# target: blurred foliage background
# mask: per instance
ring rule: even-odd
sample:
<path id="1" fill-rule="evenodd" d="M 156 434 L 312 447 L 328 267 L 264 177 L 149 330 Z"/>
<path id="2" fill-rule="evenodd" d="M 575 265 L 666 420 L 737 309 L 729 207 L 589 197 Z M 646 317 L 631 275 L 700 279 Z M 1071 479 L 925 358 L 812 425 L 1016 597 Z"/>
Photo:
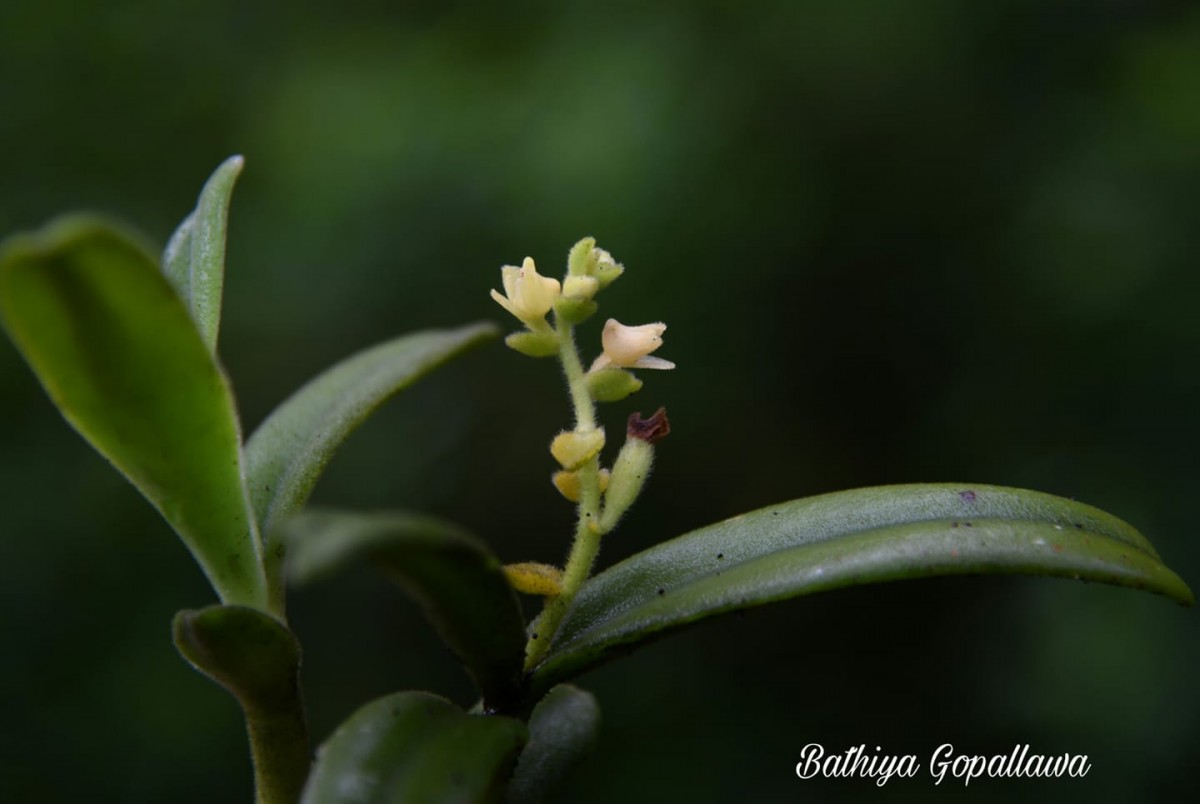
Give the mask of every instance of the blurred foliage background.
<path id="1" fill-rule="evenodd" d="M 662 354 L 680 365 L 603 414 L 615 429 L 632 409 L 668 406 L 674 426 L 647 494 L 604 550 L 603 564 L 716 519 L 780 500 L 862 485 L 944 479 L 1032 487 L 1093 503 L 1136 523 L 1193 588 L 1200 580 L 1194 521 L 1198 450 L 1200 7 L 1130 0 L 853 2 L 444 3 L 7 0 L 0 8 L 0 232 L 33 227 L 65 209 L 92 208 L 131 220 L 159 245 L 189 210 L 206 175 L 231 152 L 248 160 L 234 200 L 221 348 L 248 431 L 302 381 L 349 352 L 407 330 L 505 317 L 487 296 L 503 265 L 530 255 L 554 275 L 575 239 L 593 233 L 629 270 L 603 298 L 602 317 L 670 323 Z M 1189 788 L 1200 743 L 1200 641 L 1195 613 L 1143 594 L 1047 579 L 950 579 L 853 590 L 804 599 L 674 637 L 584 678 L 605 711 L 601 746 L 562 801 L 1164 801 Z M 167 638 L 172 613 L 213 600 L 197 568 L 150 507 L 63 423 L 7 340 L 0 344 L 0 635 L 0 799 L 7 801 L 249 801 L 250 772 L 234 702 L 178 659 Z M 560 560 L 573 515 L 549 484 L 548 440 L 570 416 L 555 368 L 490 345 L 407 393 L 354 436 L 315 495 L 322 504 L 428 509 L 470 525 L 506 560 Z M 402 595 L 364 569 L 292 597 L 293 621 L 306 646 L 305 682 L 318 738 L 368 698 L 411 686 L 471 702 L 469 683 Z M 998 780 L 934 787 L 927 773 L 877 789 L 868 780 L 798 781 L 792 768 L 808 742 L 928 756 L 944 741 L 967 753 L 1009 752 L 1014 744 L 1090 755 L 1094 768 L 1085 780 Z M 582 333 L 597 351 L 600 320 Z"/>

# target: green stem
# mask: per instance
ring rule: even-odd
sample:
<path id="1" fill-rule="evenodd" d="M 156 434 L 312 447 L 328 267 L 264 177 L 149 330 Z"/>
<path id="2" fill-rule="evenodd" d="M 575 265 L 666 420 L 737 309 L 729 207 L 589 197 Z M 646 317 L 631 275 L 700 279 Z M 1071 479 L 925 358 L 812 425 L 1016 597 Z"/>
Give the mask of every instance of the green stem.
<path id="1" fill-rule="evenodd" d="M 585 381 L 585 374 L 574 338 L 574 327 L 556 316 L 556 331 L 559 337 L 559 354 L 574 409 L 577 430 L 590 430 L 596 426 L 594 403 Z"/>
<path id="2" fill-rule="evenodd" d="M 580 588 L 589 576 L 600 547 L 601 535 L 598 529 L 600 511 L 599 456 L 587 460 L 578 470 L 581 488 L 574 542 L 564 569 L 562 594 L 548 600 L 538 621 L 536 635 L 531 637 L 527 648 L 526 669 L 532 669 L 545 654 Z M 592 430 L 596 425 L 594 403 L 585 381 L 585 375 L 574 337 L 574 327 L 556 316 L 556 328 L 560 344 L 560 357 L 574 409 L 577 431 Z"/>
<path id="3" fill-rule="evenodd" d="M 229 691 L 238 702 L 245 717 L 253 762 L 257 804 L 294 804 L 299 800 L 311 762 L 303 700 L 299 686 L 300 646 L 294 635 L 282 622 L 261 611 L 243 606 L 217 606 L 178 612 L 172 624 L 172 638 L 181 655 L 198 670 Z"/>
<path id="4" fill-rule="evenodd" d="M 299 801 L 311 761 L 306 720 L 297 684 L 292 677 L 287 703 L 282 702 L 268 710 L 258 710 L 242 701 L 254 769 L 256 796 L 256 804 L 295 804 Z"/>

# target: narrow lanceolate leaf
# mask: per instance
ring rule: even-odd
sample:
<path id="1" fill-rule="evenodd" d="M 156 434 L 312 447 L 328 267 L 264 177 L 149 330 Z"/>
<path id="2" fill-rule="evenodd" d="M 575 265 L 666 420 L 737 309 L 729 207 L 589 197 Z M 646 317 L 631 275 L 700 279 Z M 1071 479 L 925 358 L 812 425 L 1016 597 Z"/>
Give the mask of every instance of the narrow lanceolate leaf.
<path id="1" fill-rule="evenodd" d="M 247 476 L 253 507 L 266 541 L 267 573 L 273 601 L 281 605 L 281 549 L 271 541 L 274 523 L 302 507 L 334 452 L 365 419 L 387 399 L 462 352 L 496 334 L 494 324 L 477 324 L 457 329 L 418 332 L 394 339 L 347 358 L 309 382 L 283 403 L 260 425 L 246 444 Z"/>
<path id="2" fill-rule="evenodd" d="M 499 561 L 481 542 L 453 524 L 428 516 L 403 513 L 365 514 L 310 510 L 289 520 L 282 529 L 289 551 L 288 573 L 291 581 L 305 582 L 360 556 L 368 559 L 401 586 L 420 605 L 433 626 L 476 681 L 489 708 L 503 708 L 516 699 L 521 681 L 525 639 L 523 618 L 515 595 L 504 574 Z"/>
<path id="3" fill-rule="evenodd" d="M 497 801 L 527 734 L 524 724 L 510 718 L 468 714 L 442 698 L 427 693 L 410 691 L 390 695 L 367 704 L 342 724 L 318 751 L 316 762 L 300 804 L 381 804 L 403 801 L 412 804 L 470 804 Z"/>
<path id="4" fill-rule="evenodd" d="M 591 693 L 568 684 L 563 684 L 554 688 L 534 707 L 529 723 L 529 742 L 522 751 L 505 797 L 506 804 L 535 804 L 548 800 L 572 768 L 591 751 L 596 739 L 600 716 L 599 705 Z"/>
<path id="5" fill-rule="evenodd" d="M 212 606 L 201 610 L 178 612 L 173 623 L 173 639 L 181 655 L 198 670 L 225 688 L 239 701 L 246 719 L 255 771 L 258 804 L 293 804 L 300 794 L 310 763 L 306 721 L 299 686 L 300 646 L 292 633 L 279 621 L 259 610 L 236 606 Z"/>
<path id="6" fill-rule="evenodd" d="M 640 643 L 714 615 L 824 590 L 874 582 L 953 574 L 1029 574 L 1068 577 L 1146 589 L 1190 606 L 1194 598 L 1186 585 L 1163 564 L 1147 540 L 1128 524 L 1094 507 L 1036 492 L 988 486 L 932 484 L 872 488 L 829 494 L 761 509 L 676 538 L 623 561 L 585 583 L 544 662 L 535 670 L 534 694 Z"/>
<path id="7" fill-rule="evenodd" d="M 51 225 L 41 232 L 12 238 L 0 257 L 0 314 L 9 333 L 66 419 L 143 493 L 182 537 L 224 602 L 262 608 L 266 603 L 265 581 L 258 553 L 259 545 L 242 478 L 239 428 L 228 383 L 200 338 L 184 306 L 152 258 L 131 237 L 93 218 L 70 218 Z"/>
<path id="8" fill-rule="evenodd" d="M 233 156 L 221 164 L 207 181 L 199 196 L 196 208 L 183 220 L 170 239 L 163 255 L 163 270 L 188 308 L 209 351 L 215 353 L 220 323 L 224 277 L 228 213 L 233 187 L 245 163 L 241 156 Z"/>

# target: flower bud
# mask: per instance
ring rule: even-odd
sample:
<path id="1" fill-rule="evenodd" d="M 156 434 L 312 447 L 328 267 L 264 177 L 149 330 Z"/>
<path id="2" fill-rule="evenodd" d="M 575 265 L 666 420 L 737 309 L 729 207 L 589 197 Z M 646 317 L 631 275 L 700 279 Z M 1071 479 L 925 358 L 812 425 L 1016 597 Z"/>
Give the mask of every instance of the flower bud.
<path id="1" fill-rule="evenodd" d="M 597 280 L 601 289 L 605 288 L 618 278 L 624 271 L 624 266 L 615 262 L 609 252 L 598 248 L 593 250 L 594 266 L 591 273 Z"/>
<path id="2" fill-rule="evenodd" d="M 559 434 L 553 441 L 550 448 L 551 453 L 564 469 L 571 470 L 576 469 L 599 452 L 603 448 L 605 441 L 603 428 L 595 428 L 584 432 L 574 431 L 566 431 Z"/>
<path id="3" fill-rule="evenodd" d="M 562 591 L 562 572 L 558 567 L 534 562 L 523 562 L 514 564 L 504 565 L 502 569 L 511 586 L 520 593 L 549 597 L 558 596 Z"/>
<path id="4" fill-rule="evenodd" d="M 591 276 L 595 263 L 595 239 L 591 237 L 584 237 L 570 249 L 568 257 L 568 276 Z"/>
<path id="5" fill-rule="evenodd" d="M 577 471 L 560 470 L 552 476 L 552 483 L 565 499 L 575 503 L 581 502 L 581 480 Z M 606 469 L 601 469 L 598 474 L 598 487 L 601 494 L 606 491 L 610 483 L 611 473 Z"/>

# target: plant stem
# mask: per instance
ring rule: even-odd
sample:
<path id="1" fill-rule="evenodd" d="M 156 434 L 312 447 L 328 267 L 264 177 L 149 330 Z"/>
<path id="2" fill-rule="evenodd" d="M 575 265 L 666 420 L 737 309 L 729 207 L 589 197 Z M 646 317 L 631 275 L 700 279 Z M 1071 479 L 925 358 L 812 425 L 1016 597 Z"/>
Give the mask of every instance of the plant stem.
<path id="1" fill-rule="evenodd" d="M 311 761 L 306 720 L 297 685 L 293 682 L 288 697 L 293 699 L 290 705 L 280 705 L 261 711 L 243 701 L 243 705 L 255 776 L 256 804 L 295 804 L 299 801 Z"/>
<path id="2" fill-rule="evenodd" d="M 260 610 L 237 606 L 214 605 L 204 609 L 179 611 L 172 623 L 172 638 L 180 654 L 196 669 L 227 690 L 236 699 L 244 714 L 253 762 L 257 804 L 294 804 L 299 800 L 311 762 L 304 705 L 299 682 L 301 651 L 299 643 L 285 624 Z"/>
<path id="3" fill-rule="evenodd" d="M 574 326 L 556 317 L 556 330 L 559 337 L 559 354 L 574 409 L 577 430 L 590 430 L 596 426 L 594 403 L 585 381 L 585 374 L 574 338 Z"/>
<path id="4" fill-rule="evenodd" d="M 579 589 L 589 576 L 600 546 L 601 536 L 598 530 L 600 507 L 599 474 L 599 456 L 592 456 L 577 470 L 580 481 L 580 499 L 574 541 L 563 574 L 563 590 L 560 595 L 548 599 L 527 648 L 526 669 L 531 669 L 545 655 L 563 619 L 569 610 Z M 577 431 L 592 430 L 596 425 L 594 403 L 585 380 L 585 375 L 574 337 L 574 327 L 556 316 L 556 327 L 560 344 L 560 357 L 574 409 Z"/>

